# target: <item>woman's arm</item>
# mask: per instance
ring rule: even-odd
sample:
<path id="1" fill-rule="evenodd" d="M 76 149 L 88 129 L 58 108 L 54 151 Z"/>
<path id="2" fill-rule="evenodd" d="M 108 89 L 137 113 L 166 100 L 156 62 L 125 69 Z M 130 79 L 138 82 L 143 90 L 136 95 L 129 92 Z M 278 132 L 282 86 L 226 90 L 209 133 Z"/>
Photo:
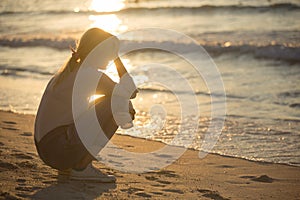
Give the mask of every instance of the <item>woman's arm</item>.
<path id="1" fill-rule="evenodd" d="M 114 62 L 117 69 L 118 74 L 120 78 L 121 79 L 123 75 L 128 74 L 128 73 L 120 58 L 118 57 Z M 130 99 L 134 99 L 136 96 L 138 92 L 138 91 L 136 88 L 135 90 L 132 94 L 130 98 Z"/>
<path id="2" fill-rule="evenodd" d="M 120 58 L 118 57 L 114 62 L 118 72 L 119 77 L 121 78 L 124 74 L 128 73 Z"/>

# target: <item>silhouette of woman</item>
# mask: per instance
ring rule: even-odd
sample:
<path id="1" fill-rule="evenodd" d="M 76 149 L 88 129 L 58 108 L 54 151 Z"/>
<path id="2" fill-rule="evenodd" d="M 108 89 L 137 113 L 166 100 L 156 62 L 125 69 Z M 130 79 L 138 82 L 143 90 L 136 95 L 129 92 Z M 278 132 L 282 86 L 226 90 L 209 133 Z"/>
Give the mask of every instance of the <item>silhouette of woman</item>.
<path id="1" fill-rule="evenodd" d="M 44 163 L 54 168 L 59 170 L 59 175 L 63 175 L 68 174 L 70 179 L 81 180 L 95 180 L 103 182 L 111 182 L 115 181 L 115 177 L 111 175 L 107 175 L 103 174 L 91 164 L 95 159 L 89 151 L 85 148 L 78 135 L 74 122 L 72 110 L 72 93 L 76 75 L 84 60 L 95 47 L 109 38 L 113 38 L 112 43 L 105 51 L 106 56 L 106 60 L 100 64 L 99 69 L 105 69 L 109 61 L 115 58 L 114 62 L 117 68 L 119 77 L 127 80 L 125 82 L 130 83 L 128 87 L 135 87 L 133 82 L 122 62 L 118 56 L 118 39 L 111 34 L 97 28 L 93 28 L 86 31 L 82 36 L 77 46 L 77 49 L 72 49 L 72 55 L 69 59 L 58 71 L 49 82 L 46 88 L 39 106 L 35 122 L 35 131 L 34 138 L 38 153 Z M 119 119 L 115 120 L 113 116 L 111 100 L 113 91 L 115 87 L 122 84 L 113 82 L 105 73 L 99 72 L 100 79 L 96 88 L 96 92 L 105 96 L 100 98 L 95 105 L 96 114 L 100 125 L 107 138 L 110 139 L 115 133 L 119 126 L 131 127 L 131 121 L 134 119 L 135 111 L 129 99 L 125 99 L 118 102 L 122 103 L 129 103 L 129 112 L 127 105 L 127 112 L 124 119 L 124 110 L 122 110 Z M 134 91 L 130 98 L 135 98 L 137 92 L 136 88 L 132 88 L 127 91 Z M 127 113 L 130 118 L 128 121 Z M 121 87 L 126 88 L 124 85 Z"/>

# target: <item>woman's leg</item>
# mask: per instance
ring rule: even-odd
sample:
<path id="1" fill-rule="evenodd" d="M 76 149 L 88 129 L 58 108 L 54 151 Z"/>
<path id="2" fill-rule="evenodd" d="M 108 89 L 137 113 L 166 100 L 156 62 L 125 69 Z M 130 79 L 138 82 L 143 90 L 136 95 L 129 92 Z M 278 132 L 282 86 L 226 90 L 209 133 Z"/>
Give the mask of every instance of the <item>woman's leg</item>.
<path id="1" fill-rule="evenodd" d="M 101 97 L 96 103 L 95 108 L 98 121 L 108 140 L 112 137 L 118 128 L 114 120 L 111 107 L 111 98 L 109 97 Z"/>
<path id="2" fill-rule="evenodd" d="M 114 121 L 111 109 L 111 99 L 106 97 L 102 97 L 102 98 L 98 100 L 95 106 L 96 114 L 100 125 L 105 134 L 109 141 L 116 131 L 118 127 Z M 80 170 L 86 168 L 95 158 L 89 154 L 87 154 L 80 162 L 75 165 L 73 169 L 78 170 Z"/>
<path id="3" fill-rule="evenodd" d="M 89 154 L 87 154 L 82 160 L 73 167 L 74 170 L 82 170 L 86 168 L 94 159 L 95 161 L 95 158 Z"/>

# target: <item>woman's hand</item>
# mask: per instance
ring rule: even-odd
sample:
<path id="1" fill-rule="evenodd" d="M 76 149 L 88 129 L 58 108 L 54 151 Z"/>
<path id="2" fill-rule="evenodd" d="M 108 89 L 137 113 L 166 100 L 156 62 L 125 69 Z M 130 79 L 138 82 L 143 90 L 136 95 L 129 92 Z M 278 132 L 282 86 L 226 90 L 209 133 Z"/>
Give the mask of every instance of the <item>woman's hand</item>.
<path id="1" fill-rule="evenodd" d="M 136 98 L 138 91 L 139 93 L 138 89 L 136 89 L 131 96 L 130 99 L 132 99 Z"/>
<path id="2" fill-rule="evenodd" d="M 129 112 L 131 116 L 132 120 L 136 119 L 135 118 L 135 116 L 136 112 L 135 109 L 134 109 L 131 101 L 129 101 Z"/>
<path id="3" fill-rule="evenodd" d="M 114 62 L 118 72 L 119 77 L 121 78 L 124 74 L 128 73 L 120 58 L 118 57 Z M 130 98 L 131 99 L 137 98 L 136 97 L 136 96 L 138 92 L 137 88 L 132 94 Z"/>

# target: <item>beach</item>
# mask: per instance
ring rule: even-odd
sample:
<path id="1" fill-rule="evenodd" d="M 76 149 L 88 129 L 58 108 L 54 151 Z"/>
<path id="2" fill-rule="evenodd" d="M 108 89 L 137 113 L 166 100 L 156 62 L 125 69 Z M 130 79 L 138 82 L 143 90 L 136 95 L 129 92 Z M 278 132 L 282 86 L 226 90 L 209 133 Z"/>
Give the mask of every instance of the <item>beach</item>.
<path id="1" fill-rule="evenodd" d="M 105 173 L 115 175 L 117 179 L 116 183 L 103 183 L 65 180 L 57 179 L 57 171 L 45 165 L 38 156 L 34 145 L 33 136 L 34 115 L 26 115 L 0 111 L 0 135 L 1 139 L 0 148 L 0 176 L 1 182 L 0 199 L 116 199 L 215 199 L 219 200 L 232 199 L 300 199 L 300 168 L 283 164 L 277 164 L 249 161 L 239 158 L 210 154 L 203 159 L 199 159 L 197 151 L 189 149 L 177 160 L 161 170 L 147 173 L 128 173 L 112 169 L 99 162 L 94 162 L 95 166 Z M 149 152 L 162 147 L 166 144 L 160 142 L 120 135 L 115 135 L 112 140 L 115 145 L 133 152 Z"/>
<path id="2" fill-rule="evenodd" d="M 2 0 L 0 4 L 0 77 L 0 199 L 207 199 L 300 199 L 300 26 L 296 19 L 300 19 L 300 0 L 216 0 L 212 1 L 194 0 L 185 1 L 177 0 L 61 0 L 57 1 L 47 0 Z M 126 130 L 119 129 L 112 140 L 114 145 L 127 151 L 121 157 L 115 149 L 110 153 L 110 146 L 98 154 L 100 161 L 93 164 L 102 171 L 116 176 L 117 182 L 112 184 L 72 181 L 57 175 L 57 171 L 45 165 L 38 156 L 34 144 L 34 120 L 47 84 L 61 67 L 73 54 L 70 48 L 76 49 L 77 42 L 86 30 L 95 27 L 116 35 L 120 42 L 118 54 L 139 90 L 137 97 L 131 100 L 136 112 L 133 128 Z M 111 61 L 105 70 L 95 69 L 106 74 L 117 83 L 120 79 L 115 65 Z M 172 161 L 173 152 L 157 151 L 169 145 L 174 150 L 184 150 L 184 154 Z M 150 154 L 161 166 L 148 165 Z M 130 166 L 132 154 L 140 165 Z M 85 98 L 89 101 L 94 97 L 101 94 L 91 94 Z M 203 158 L 199 157 L 204 151 L 209 154 Z M 139 173 L 127 172 L 142 169 Z M 93 84 L 89 77 L 86 84 Z M 77 91 L 74 85 L 73 94 Z"/>
<path id="3" fill-rule="evenodd" d="M 296 19 L 300 17 L 300 5 L 298 0 L 247 1 L 227 0 L 204 1 L 200 0 L 181 1 L 177 0 L 141 0 L 137 1 L 123 0 L 106 1 L 101 0 L 73 1 L 30 0 L 18 4 L 9 0 L 4 0 L 0 7 L 0 110 L 10 111 L 18 113 L 36 114 L 46 85 L 55 73 L 72 54 L 69 46 L 75 47 L 78 40 L 84 31 L 92 27 L 97 27 L 114 34 L 119 38 L 123 49 L 138 45 L 142 50 L 124 53 L 121 58 L 140 91 L 133 103 L 137 113 L 136 123 L 139 129 L 131 129 L 123 134 L 167 143 L 174 142 L 178 145 L 222 155 L 244 158 L 254 161 L 261 161 L 300 166 L 300 100 L 300 62 L 299 58 L 300 48 L 300 27 Z M 226 118 L 223 129 L 219 128 L 219 141 L 206 150 L 202 145 L 213 114 L 213 108 L 222 119 Z M 155 123 L 144 123 L 139 120 L 139 116 L 159 115 L 163 118 Z M 183 130 L 180 138 L 173 140 L 181 125 L 195 128 L 199 124 L 198 131 Z M 112 64 L 105 72 L 117 83 L 118 77 L 115 68 Z M 192 142 L 186 142 L 192 136 L 199 139 Z M 208 69 L 215 69 L 215 74 L 207 74 Z M 215 85 L 223 90 L 214 92 Z M 190 118 L 200 118 L 195 124 Z M 148 45 L 158 47 L 158 49 L 150 49 Z M 183 113 L 191 116 L 180 118 Z M 161 48 L 168 48 L 170 52 L 165 52 Z M 200 53 L 196 49 L 203 49 Z M 182 55 L 177 55 L 178 50 Z"/>

